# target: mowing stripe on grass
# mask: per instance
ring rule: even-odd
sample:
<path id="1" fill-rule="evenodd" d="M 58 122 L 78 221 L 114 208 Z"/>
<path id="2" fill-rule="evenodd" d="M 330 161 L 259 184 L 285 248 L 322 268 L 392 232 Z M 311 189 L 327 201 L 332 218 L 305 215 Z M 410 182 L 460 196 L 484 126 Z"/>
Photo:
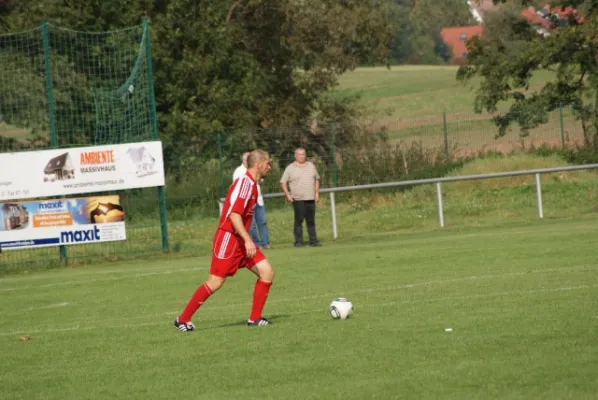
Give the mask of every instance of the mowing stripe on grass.
<path id="1" fill-rule="evenodd" d="M 407 284 L 397 285 L 393 285 L 381 288 L 363 288 L 347 292 L 348 294 L 365 293 L 401 290 L 433 285 L 438 285 L 468 281 L 474 281 L 496 279 L 502 279 L 517 276 L 521 276 L 533 273 L 540 273 L 570 271 L 579 271 L 580 267 L 567 267 L 565 268 L 550 268 L 501 274 L 483 275 L 477 275 L 448 279 L 444 279 Z M 100 278 L 88 280 L 61 282 L 36 286 L 29 286 L 17 288 L 7 288 L 0 291 L 3 292 L 33 288 L 37 288 L 67 285 L 69 284 L 90 283 L 101 281 L 119 281 L 117 277 L 112 278 Z M 268 303 L 276 303 L 292 301 L 300 301 L 318 299 L 324 297 L 336 296 L 332 293 L 324 293 L 315 295 L 278 299 L 271 299 Z M 137 274 L 127 276 L 127 278 L 135 278 L 156 275 L 169 274 L 177 272 L 187 272 L 205 269 L 198 267 L 196 268 L 183 269 L 172 271 L 167 271 Z M 0 312 L 2 316 L 18 314 L 25 311 L 30 311 L 37 308 L 29 308 L 25 310 L 12 310 L 8 312 Z M 219 307 L 222 308 L 232 308 L 245 305 L 245 303 L 238 303 Z M 166 313 L 138 316 L 134 318 L 144 318 L 159 315 L 163 315 Z M 43 306 L 36 309 L 44 308 Z"/>
<path id="2" fill-rule="evenodd" d="M 372 307 L 376 307 L 401 304 L 408 304 L 451 301 L 463 300 L 479 298 L 502 297 L 507 296 L 523 296 L 541 293 L 546 293 L 564 291 L 574 291 L 598 288 L 598 285 L 589 285 L 552 288 L 533 290 L 502 292 L 481 295 L 459 296 L 452 296 L 430 299 L 407 300 L 391 302 L 368 302 L 360 307 L 360 309 L 366 309 Z M 135 328 L 151 326 L 168 325 L 169 321 L 162 321 L 129 324 L 99 325 L 78 325 L 62 328 L 38 329 L 29 330 L 25 329 L 5 331 L 0 331 L 0 336 L 7 336 L 23 334 L 56 333 L 74 331 L 83 331 L 95 329 L 116 329 Z M 246 305 L 246 303 L 240 304 L 221 306 L 214 306 L 209 309 L 210 313 L 235 306 Z M 321 308 L 297 312 L 293 312 L 294 315 L 299 315 L 315 313 L 321 313 L 323 309 Z M 154 317 L 165 315 L 174 315 L 179 311 L 173 311 L 175 312 L 155 314 L 151 316 Z M 217 321 L 227 320 L 230 318 L 224 317 L 212 318 L 210 322 Z M 288 299 L 281 299 L 278 301 L 296 301 L 297 297 Z M 133 317 L 127 317 L 118 320 L 129 320 Z M 330 296 L 328 295 L 322 295 L 319 297 Z M 132 318 L 141 318 L 139 316 Z M 146 318 L 149 316 L 142 316 Z"/>
<path id="3" fill-rule="evenodd" d="M 125 279 L 145 277 L 159 275 L 166 275 L 181 272 L 189 272 L 203 270 L 207 268 L 200 267 L 172 270 L 168 270 L 152 272 L 139 273 L 131 275 L 122 275 L 111 277 L 87 279 L 57 282 L 53 283 L 38 285 L 31 285 L 19 287 L 0 288 L 0 293 L 5 292 L 11 292 L 21 290 L 52 287 L 57 286 L 74 285 L 92 283 L 104 281 L 119 281 Z"/>

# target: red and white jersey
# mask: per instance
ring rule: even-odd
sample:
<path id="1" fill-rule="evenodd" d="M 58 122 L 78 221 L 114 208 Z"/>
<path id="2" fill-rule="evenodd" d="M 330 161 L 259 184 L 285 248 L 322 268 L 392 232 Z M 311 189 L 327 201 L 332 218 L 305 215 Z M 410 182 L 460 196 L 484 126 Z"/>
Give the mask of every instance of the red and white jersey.
<path id="1" fill-rule="evenodd" d="M 224 202 L 222 214 L 220 217 L 219 228 L 228 232 L 235 233 L 236 231 L 229 218 L 232 212 L 240 214 L 242 218 L 245 229 L 249 231 L 258 197 L 258 189 L 255 180 L 248 172 L 245 175 L 235 180 L 229 189 Z"/>

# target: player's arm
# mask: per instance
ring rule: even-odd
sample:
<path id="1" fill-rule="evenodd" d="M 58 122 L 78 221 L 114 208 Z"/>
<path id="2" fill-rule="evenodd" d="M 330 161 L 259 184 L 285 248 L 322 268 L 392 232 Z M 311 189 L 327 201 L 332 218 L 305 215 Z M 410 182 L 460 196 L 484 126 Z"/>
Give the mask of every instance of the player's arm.
<path id="1" fill-rule="evenodd" d="M 294 200 L 289 191 L 286 183 L 281 183 L 281 187 L 284 193 L 286 198 L 289 202 L 293 202 Z"/>
<path id="2" fill-rule="evenodd" d="M 230 220 L 235 230 L 244 241 L 245 242 L 246 254 L 248 258 L 253 258 L 256 253 L 256 248 L 249 234 L 246 230 L 244 225 L 240 213 L 232 212 L 229 217 Z"/>
<path id="3" fill-rule="evenodd" d="M 320 180 L 318 179 L 316 179 L 315 182 L 315 201 L 317 202 L 319 199 L 320 184 Z"/>
<path id="4" fill-rule="evenodd" d="M 288 170 L 285 170 L 282 177 L 280 181 L 281 187 L 284 193 L 286 198 L 288 202 L 293 202 L 294 200 L 290 193 L 288 189 L 287 184 L 289 180 L 289 176 Z"/>
<path id="5" fill-rule="evenodd" d="M 320 182 L 320 176 L 314 164 L 315 180 L 315 200 L 316 202 L 319 200 Z"/>

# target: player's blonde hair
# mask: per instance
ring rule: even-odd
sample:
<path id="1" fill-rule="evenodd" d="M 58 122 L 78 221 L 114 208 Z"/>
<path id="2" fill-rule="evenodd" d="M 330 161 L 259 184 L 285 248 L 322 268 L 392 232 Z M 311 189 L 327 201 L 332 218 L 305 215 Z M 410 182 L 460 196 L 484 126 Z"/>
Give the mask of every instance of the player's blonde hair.
<path id="1" fill-rule="evenodd" d="M 261 162 L 266 160 L 269 156 L 268 152 L 258 149 L 257 150 L 253 150 L 249 155 L 247 161 L 247 167 L 250 168 L 254 167 L 258 162 Z"/>

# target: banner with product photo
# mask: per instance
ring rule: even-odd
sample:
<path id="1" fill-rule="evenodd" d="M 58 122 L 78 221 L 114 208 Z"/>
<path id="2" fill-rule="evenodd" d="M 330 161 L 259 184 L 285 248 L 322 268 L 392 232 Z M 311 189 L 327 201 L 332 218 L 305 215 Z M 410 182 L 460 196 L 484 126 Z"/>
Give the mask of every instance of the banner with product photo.
<path id="1" fill-rule="evenodd" d="M 8 202 L 0 203 L 0 247 L 2 251 L 25 248 L 55 246 L 86 243 L 95 243 L 126 240 L 125 213 L 120 203 L 120 199 L 118 195 L 102 196 L 44 201 L 22 202 Z"/>
<path id="2" fill-rule="evenodd" d="M 0 153 L 0 201 L 68 195 L 83 193 L 103 192 L 137 188 L 164 186 L 164 168 L 161 141 L 62 149 L 44 150 L 32 152 Z"/>

